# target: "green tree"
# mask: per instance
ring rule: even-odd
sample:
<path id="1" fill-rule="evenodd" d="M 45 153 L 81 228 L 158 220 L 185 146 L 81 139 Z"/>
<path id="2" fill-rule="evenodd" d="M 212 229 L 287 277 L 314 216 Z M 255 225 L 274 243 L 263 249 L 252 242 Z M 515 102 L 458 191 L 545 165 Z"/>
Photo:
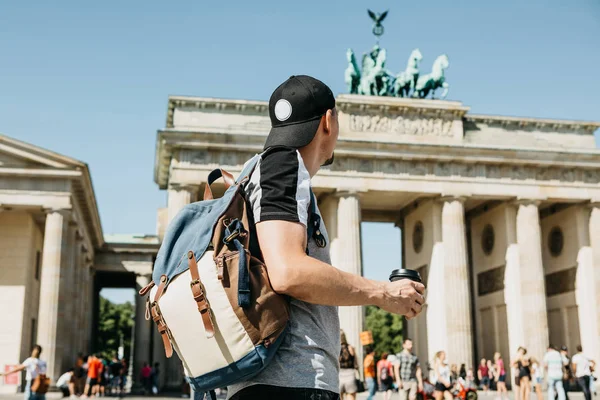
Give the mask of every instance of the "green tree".
<path id="1" fill-rule="evenodd" d="M 123 338 L 124 348 L 124 356 L 128 359 L 131 347 L 131 336 L 133 323 L 134 311 L 133 305 L 129 302 L 118 304 L 113 303 L 107 299 L 100 296 L 100 305 L 98 329 L 98 353 L 107 358 L 112 358 L 117 352 L 121 342 L 121 338 Z"/>
<path id="2" fill-rule="evenodd" d="M 377 358 L 384 352 L 392 354 L 400 352 L 402 348 L 402 344 L 403 336 L 402 332 L 403 328 L 403 321 L 402 317 L 383 310 L 375 306 L 367 306 L 366 311 L 366 329 L 371 331 L 373 335 L 374 347 Z"/>

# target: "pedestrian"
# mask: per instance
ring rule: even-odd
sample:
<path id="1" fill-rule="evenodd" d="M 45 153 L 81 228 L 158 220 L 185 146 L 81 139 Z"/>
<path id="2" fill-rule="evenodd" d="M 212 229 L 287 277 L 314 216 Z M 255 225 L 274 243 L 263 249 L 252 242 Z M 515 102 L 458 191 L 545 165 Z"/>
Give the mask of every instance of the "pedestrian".
<path id="1" fill-rule="evenodd" d="M 418 357 L 412 353 L 413 346 L 413 342 L 410 338 L 406 338 L 403 343 L 403 350 L 397 356 L 399 363 L 399 368 L 395 371 L 400 397 L 401 400 L 415 400 L 417 397 L 417 393 L 423 391 L 423 385 L 422 372 Z"/>
<path id="2" fill-rule="evenodd" d="M 458 368 L 456 364 L 451 364 L 450 368 L 451 378 L 451 385 L 454 386 L 459 377 L 458 372 Z"/>
<path id="3" fill-rule="evenodd" d="M 383 352 L 381 358 L 377 364 L 377 371 L 379 390 L 384 392 L 384 399 L 387 400 L 391 399 L 392 392 L 393 388 L 393 383 L 395 379 L 394 374 L 394 369 L 392 364 L 388 359 L 388 352 Z"/>
<path id="4" fill-rule="evenodd" d="M 489 374 L 489 370 L 487 366 L 487 362 L 485 358 L 480 359 L 480 364 L 478 368 L 477 374 L 482 390 L 487 391 L 489 390 L 490 383 Z"/>
<path id="5" fill-rule="evenodd" d="M 573 356 L 572 361 L 572 370 L 576 378 L 579 385 L 582 389 L 584 396 L 585 400 L 591 400 L 592 396 L 590 389 L 591 370 L 594 365 L 594 361 L 585 356 L 582 351 L 582 346 L 578 344 L 577 349 L 577 353 Z"/>
<path id="6" fill-rule="evenodd" d="M 148 395 L 151 391 L 151 376 L 152 370 L 148 363 L 149 362 L 144 362 L 141 371 L 141 379 L 144 392 L 145 395 Z"/>
<path id="7" fill-rule="evenodd" d="M 475 378 L 474 373 L 472 368 L 469 368 L 466 373 L 465 380 L 464 378 L 465 386 L 468 390 L 469 389 L 477 390 L 477 385 L 475 381 Z"/>
<path id="8" fill-rule="evenodd" d="M 495 370 L 493 362 L 491 359 L 488 359 L 487 362 L 489 386 L 490 391 L 491 390 L 496 390 L 495 379 Z"/>
<path id="9" fill-rule="evenodd" d="M 375 355 L 374 348 L 370 345 L 365 347 L 365 351 L 366 355 L 363 362 L 365 381 L 366 381 L 368 394 L 367 400 L 373 400 L 376 394 L 377 390 L 377 384 L 375 368 Z"/>
<path id="10" fill-rule="evenodd" d="M 563 384 L 563 371 L 564 365 L 569 362 L 564 355 L 558 352 L 554 346 L 550 345 L 544 357 L 543 361 L 544 367 L 547 373 L 548 385 L 548 399 L 553 400 L 555 397 L 555 391 L 558 395 L 558 400 L 566 400 L 566 395 Z"/>
<path id="11" fill-rule="evenodd" d="M 290 320 L 287 336 L 270 362 L 262 372 L 248 380 L 228 387 L 228 395 L 234 400 L 265 398 L 281 398 L 287 400 L 310 398 L 339 399 L 339 370 L 340 330 L 337 306 L 362 306 L 372 304 L 392 313 L 414 317 L 422 311 L 424 285 L 407 280 L 392 282 L 376 282 L 331 266 L 328 235 L 311 187 L 311 179 L 321 167 L 332 163 L 339 132 L 338 115 L 333 94 L 323 82 L 308 76 L 300 75 L 290 77 L 274 91 L 269 101 L 269 114 L 272 127 L 257 165 L 243 187 L 251 209 L 261 253 L 264 259 L 270 283 L 275 291 L 289 298 Z"/>
<path id="12" fill-rule="evenodd" d="M 537 396 L 537 400 L 543 400 L 542 386 L 544 377 L 543 369 L 537 361 L 536 359 L 532 358 L 531 361 L 531 368 L 532 382 L 534 390 Z"/>
<path id="13" fill-rule="evenodd" d="M 72 380 L 74 384 L 75 395 L 78 396 L 83 394 L 86 382 L 87 376 L 87 372 L 85 368 L 84 369 L 85 362 L 83 354 L 79 353 L 75 363 L 74 372 Z"/>
<path id="14" fill-rule="evenodd" d="M 339 376 L 339 392 L 342 400 L 347 399 L 353 400 L 356 399 L 356 394 L 358 390 L 356 382 L 358 366 L 355 349 L 350 345 L 348 343 L 344 332 L 340 330 L 340 336 L 341 348 L 339 358 L 340 369 Z"/>
<path id="15" fill-rule="evenodd" d="M 99 364 L 100 369 L 99 372 L 98 389 L 97 393 L 99 393 L 99 396 L 105 397 L 105 388 L 107 384 L 108 380 L 108 364 L 107 360 L 103 357 L 101 357 L 100 359 L 99 357 L 100 365 Z"/>
<path id="16" fill-rule="evenodd" d="M 151 372 L 152 386 L 152 392 L 154 395 L 158 394 L 159 389 L 159 385 L 160 367 L 159 369 L 160 364 L 157 362 L 155 362 Z"/>
<path id="17" fill-rule="evenodd" d="M 494 369 L 495 375 L 496 386 L 500 400 L 504 399 L 503 398 L 505 394 L 508 400 L 508 393 L 506 385 L 506 372 L 503 360 L 500 353 L 496 352 L 494 355 L 495 367 Z"/>
<path id="18" fill-rule="evenodd" d="M 466 366 L 463 362 L 463 364 L 461 364 L 459 371 L 459 378 L 463 379 L 464 381 L 466 378 L 467 373 Z"/>
<path id="19" fill-rule="evenodd" d="M 122 358 L 121 361 L 120 377 L 119 382 L 119 391 L 121 395 L 124 393 L 125 386 L 127 379 L 128 370 L 128 366 L 125 358 Z"/>
<path id="20" fill-rule="evenodd" d="M 517 354 L 517 359 L 513 363 L 513 367 L 518 371 L 519 391 L 520 389 L 519 398 L 522 400 L 529 400 L 529 395 L 531 391 L 530 383 L 531 381 L 530 358 L 527 354 L 527 350 L 523 347 L 519 347 Z"/>
<path id="21" fill-rule="evenodd" d="M 446 362 L 446 355 L 444 351 L 438 351 L 435 355 L 433 364 L 434 364 L 435 387 L 434 394 L 435 400 L 451 400 L 454 398 L 450 392 L 451 386 L 451 376 L 450 369 Z"/>
<path id="22" fill-rule="evenodd" d="M 98 387 L 102 363 L 101 362 L 96 355 L 92 354 L 93 355 L 88 356 L 87 363 L 87 377 L 86 384 L 84 390 L 83 397 L 93 396 L 98 394 Z"/>
<path id="23" fill-rule="evenodd" d="M 120 371 L 122 366 L 116 355 L 114 355 L 109 365 L 110 379 L 109 389 L 110 387 L 110 394 L 113 395 L 119 394 L 120 382 L 119 383 L 120 377 Z"/>
<path id="24" fill-rule="evenodd" d="M 69 370 L 61 375 L 57 381 L 55 386 L 60 389 L 63 395 L 63 399 L 65 397 L 76 398 L 75 394 L 74 375 L 74 367 Z"/>
<path id="25" fill-rule="evenodd" d="M 563 345 L 560 351 L 561 355 L 567 360 L 563 367 L 563 383 L 565 394 L 567 399 L 569 398 L 568 393 L 570 389 L 571 385 L 572 372 L 570 358 L 568 354 L 568 350 L 567 346 Z"/>
<path id="26" fill-rule="evenodd" d="M 45 394 L 47 390 L 47 385 L 43 384 L 41 390 L 35 391 L 34 381 L 37 379 L 39 380 L 45 377 L 47 366 L 46 362 L 40 359 L 40 356 L 42 352 L 42 347 L 37 344 L 33 346 L 30 357 L 26 359 L 17 367 L 4 373 L 0 372 L 0 376 L 4 376 L 19 372 L 26 370 L 26 383 L 24 393 L 24 400 L 45 400 Z M 33 384 L 34 388 L 32 389 Z"/>

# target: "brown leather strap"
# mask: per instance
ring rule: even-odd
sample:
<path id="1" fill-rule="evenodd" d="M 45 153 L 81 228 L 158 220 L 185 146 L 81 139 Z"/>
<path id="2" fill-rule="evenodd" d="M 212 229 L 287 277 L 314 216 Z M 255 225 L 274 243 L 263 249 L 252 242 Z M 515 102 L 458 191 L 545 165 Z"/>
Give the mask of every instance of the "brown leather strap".
<path id="1" fill-rule="evenodd" d="M 197 264 L 193 251 L 188 251 L 188 264 L 192 279 L 190 283 L 190 286 L 204 325 L 206 336 L 207 338 L 211 338 L 214 336 L 215 332 L 214 326 L 211 317 L 210 306 L 207 299 L 206 299 L 204 287 L 201 283 Z"/>
<path id="2" fill-rule="evenodd" d="M 220 169 L 222 177 L 225 183 L 225 187 L 228 189 L 231 186 L 235 185 L 235 180 L 233 176 L 233 175 L 222 169 Z M 203 199 L 206 200 L 210 200 L 214 199 L 212 191 L 210 187 L 210 182 L 206 182 L 208 183 L 205 186 L 204 195 Z"/>
<path id="3" fill-rule="evenodd" d="M 167 280 L 167 276 L 162 274 L 158 288 L 154 297 L 154 301 L 150 304 L 150 312 L 152 316 L 153 321 L 156 323 L 158 330 L 161 335 L 165 349 L 166 357 L 169 358 L 172 356 L 173 350 L 170 339 L 168 328 L 161 313 L 159 308 L 158 301 L 163 294 L 166 286 Z"/>
<path id="4" fill-rule="evenodd" d="M 165 348 L 166 357 L 169 358 L 172 356 L 173 350 L 169 336 L 168 328 L 165 323 L 157 303 L 153 301 L 151 308 L 152 319 L 156 324 L 159 332 L 162 338 L 163 344 Z"/>
<path id="5" fill-rule="evenodd" d="M 139 295 L 141 296 L 145 296 L 155 285 L 154 281 L 152 279 L 151 282 L 147 285 L 141 289 L 140 288 Z"/>

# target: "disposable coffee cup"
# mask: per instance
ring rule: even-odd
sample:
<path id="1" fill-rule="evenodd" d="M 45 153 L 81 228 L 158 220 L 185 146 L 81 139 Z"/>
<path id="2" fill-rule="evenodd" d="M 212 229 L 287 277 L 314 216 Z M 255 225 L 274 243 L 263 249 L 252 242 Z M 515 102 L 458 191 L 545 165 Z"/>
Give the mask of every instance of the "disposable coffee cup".
<path id="1" fill-rule="evenodd" d="M 403 279 L 409 279 L 413 281 L 421 283 L 422 281 L 421 277 L 418 271 L 413 270 L 409 269 L 397 269 L 392 271 L 389 278 L 391 282 L 392 282 Z"/>

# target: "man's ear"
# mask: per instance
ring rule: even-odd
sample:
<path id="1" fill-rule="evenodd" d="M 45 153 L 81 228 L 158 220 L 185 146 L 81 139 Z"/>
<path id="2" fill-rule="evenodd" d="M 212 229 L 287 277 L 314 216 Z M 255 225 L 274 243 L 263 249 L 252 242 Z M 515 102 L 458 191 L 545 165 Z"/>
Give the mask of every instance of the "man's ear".
<path id="1" fill-rule="evenodd" d="M 329 109 L 323 117 L 323 131 L 329 134 L 331 130 L 331 127 L 333 123 L 334 113 L 333 115 L 333 110 Z"/>

